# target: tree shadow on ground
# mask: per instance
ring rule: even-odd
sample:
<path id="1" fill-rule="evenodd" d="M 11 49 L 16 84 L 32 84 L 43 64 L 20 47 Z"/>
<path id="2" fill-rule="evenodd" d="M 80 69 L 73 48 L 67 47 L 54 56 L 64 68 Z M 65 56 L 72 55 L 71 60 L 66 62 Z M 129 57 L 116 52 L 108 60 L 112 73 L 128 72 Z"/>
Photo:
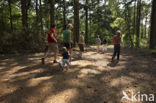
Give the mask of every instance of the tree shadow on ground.
<path id="1" fill-rule="evenodd" d="M 124 90 L 126 91 L 131 89 L 136 91 L 140 91 L 144 93 L 156 93 L 155 87 L 156 83 L 154 80 L 156 80 L 156 70 L 154 69 L 156 65 L 153 58 L 145 58 L 141 56 L 135 56 L 138 54 L 134 54 L 128 49 L 123 49 L 121 55 L 121 60 L 120 65 L 114 66 L 107 66 L 103 67 L 95 65 L 74 65 L 67 71 L 61 71 L 58 64 L 48 63 L 44 65 L 37 63 L 32 60 L 35 64 L 28 65 L 25 67 L 16 70 L 12 73 L 17 74 L 17 77 L 7 81 L 8 88 L 16 87 L 16 89 L 0 95 L 0 102 L 5 103 L 62 103 L 121 103 L 121 102 L 125 103 L 129 103 L 132 101 L 121 101 L 122 96 L 122 91 Z M 87 57 L 83 60 L 90 62 L 93 62 L 93 60 Z M 112 56 L 108 55 L 105 59 L 109 61 Z M 111 54 L 112 49 L 110 48 L 109 54 Z M 29 59 L 23 58 L 25 62 Z M 6 83 L 5 81 L 1 83 Z"/>

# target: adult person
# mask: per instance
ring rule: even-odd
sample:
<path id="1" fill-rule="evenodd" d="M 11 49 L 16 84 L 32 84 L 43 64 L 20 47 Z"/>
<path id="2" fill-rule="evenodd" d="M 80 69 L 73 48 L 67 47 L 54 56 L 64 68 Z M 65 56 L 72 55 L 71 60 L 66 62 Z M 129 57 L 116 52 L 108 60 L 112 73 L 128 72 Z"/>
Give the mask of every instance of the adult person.
<path id="1" fill-rule="evenodd" d="M 43 58 L 42 59 L 42 65 L 43 63 L 44 65 L 45 59 L 50 53 L 51 52 L 53 51 L 54 53 L 54 59 L 53 63 L 57 63 L 57 59 L 56 61 L 58 52 L 58 46 L 57 41 L 55 37 L 55 34 L 56 26 L 57 25 L 53 24 L 51 29 L 49 29 L 47 40 L 48 42 L 48 49 Z"/>
<path id="2" fill-rule="evenodd" d="M 63 31 L 64 47 L 65 46 L 66 47 L 70 54 L 69 60 L 71 61 L 72 59 L 72 37 L 71 30 L 73 26 L 71 25 L 73 24 L 68 24 L 66 28 L 67 29 Z"/>
<path id="3" fill-rule="evenodd" d="M 97 48 L 96 51 L 99 52 L 99 48 L 101 44 L 101 40 L 99 36 L 100 35 L 97 35 L 96 40 L 96 44 Z"/>
<path id="4" fill-rule="evenodd" d="M 113 36 L 113 41 L 112 42 L 114 46 L 114 50 L 112 58 L 112 62 L 114 62 L 114 59 L 117 53 L 117 59 L 116 63 L 120 62 L 119 61 L 120 55 L 120 51 L 121 37 L 121 33 L 119 29 L 117 32 L 116 30 L 116 33 L 114 37 Z"/>
<path id="5" fill-rule="evenodd" d="M 80 57 L 82 60 L 82 54 L 84 51 L 84 47 L 86 46 L 84 38 L 85 33 L 86 32 L 82 31 L 79 38 L 79 43 L 78 43 L 80 51 Z"/>

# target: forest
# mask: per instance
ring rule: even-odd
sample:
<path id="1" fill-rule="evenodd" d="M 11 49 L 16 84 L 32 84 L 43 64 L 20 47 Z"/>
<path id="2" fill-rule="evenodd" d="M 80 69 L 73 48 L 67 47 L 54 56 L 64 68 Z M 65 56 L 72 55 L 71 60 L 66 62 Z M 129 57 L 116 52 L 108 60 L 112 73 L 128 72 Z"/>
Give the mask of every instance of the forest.
<path id="1" fill-rule="evenodd" d="M 0 103 L 156 103 L 156 0 L 0 0 Z"/>
<path id="2" fill-rule="evenodd" d="M 0 52 L 5 53 L 31 51 L 43 51 L 46 44 L 46 35 L 52 24 L 57 24 L 56 30 L 57 34 L 57 38 L 60 43 L 62 43 L 63 31 L 68 23 L 74 24 L 73 32 L 73 36 L 74 43 L 78 42 L 79 35 L 81 31 L 85 31 L 86 33 L 85 37 L 85 41 L 87 45 L 95 45 L 95 39 L 96 35 L 100 35 L 100 39 L 106 38 L 109 40 L 109 44 L 111 44 L 112 38 L 116 30 L 121 30 L 122 34 L 123 45 L 127 47 L 138 48 L 147 48 L 154 49 L 156 46 L 156 33 L 155 29 L 156 25 L 156 19 L 155 21 L 156 15 L 156 5 L 155 0 L 151 1 L 152 0 L 0 0 L 0 12 L 1 10 L 0 17 Z"/>

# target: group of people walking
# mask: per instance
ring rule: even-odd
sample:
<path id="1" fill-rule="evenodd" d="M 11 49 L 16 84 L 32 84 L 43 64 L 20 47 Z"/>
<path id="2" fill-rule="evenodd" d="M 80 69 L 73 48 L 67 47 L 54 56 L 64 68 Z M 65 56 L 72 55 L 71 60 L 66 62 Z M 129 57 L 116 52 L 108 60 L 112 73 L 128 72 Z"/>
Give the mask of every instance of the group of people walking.
<path id="1" fill-rule="evenodd" d="M 72 41 L 73 43 L 72 39 L 72 35 L 71 31 L 73 27 L 72 24 L 68 24 L 66 28 L 67 29 L 63 31 L 63 35 L 64 47 L 62 49 L 63 53 L 62 54 L 62 59 L 59 63 L 63 70 L 64 68 L 69 69 L 67 68 L 71 65 L 72 57 L 72 46 L 73 48 Z M 58 63 L 57 59 L 58 51 L 58 45 L 57 41 L 55 37 L 55 33 L 56 25 L 54 24 L 50 30 L 49 30 L 47 38 L 48 43 L 48 47 L 47 51 L 46 51 L 44 56 L 42 58 L 42 64 L 44 64 L 46 56 L 47 57 L 53 50 L 54 54 L 54 59 L 53 63 Z M 120 34 L 122 33 L 119 31 L 117 31 L 115 36 L 113 37 L 114 51 L 112 58 L 112 62 L 114 62 L 114 59 L 117 53 L 117 62 L 119 62 L 120 50 L 121 38 Z M 82 31 L 79 37 L 79 41 L 78 44 L 80 51 L 80 56 L 79 54 L 80 59 L 82 59 L 82 55 L 84 51 L 84 47 L 86 46 L 85 41 L 85 33 L 86 32 Z M 100 35 L 97 35 L 96 40 L 97 49 L 96 49 L 98 53 L 99 51 L 99 47 L 101 44 L 101 40 L 99 36 Z M 104 40 L 102 41 L 104 48 L 103 46 L 103 51 L 107 51 L 107 40 L 105 37 Z"/>

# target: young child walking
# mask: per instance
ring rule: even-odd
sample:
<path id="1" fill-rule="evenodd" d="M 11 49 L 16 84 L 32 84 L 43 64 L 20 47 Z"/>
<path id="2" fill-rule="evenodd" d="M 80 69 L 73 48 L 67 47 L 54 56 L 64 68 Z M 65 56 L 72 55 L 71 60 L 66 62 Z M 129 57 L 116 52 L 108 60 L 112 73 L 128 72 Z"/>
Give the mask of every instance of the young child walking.
<path id="1" fill-rule="evenodd" d="M 120 51 L 121 37 L 121 32 L 119 30 L 115 33 L 117 34 L 113 37 L 113 41 L 112 42 L 114 46 L 114 52 L 112 57 L 112 61 L 113 63 L 116 55 L 117 53 L 117 59 L 116 63 L 120 62 L 119 61 L 120 55 Z"/>
<path id="2" fill-rule="evenodd" d="M 63 47 L 63 51 L 62 56 L 63 57 L 60 63 L 60 65 L 62 69 L 66 68 L 66 71 L 69 67 L 70 65 L 71 67 L 71 64 L 69 60 L 70 55 L 66 48 L 67 47 Z"/>

